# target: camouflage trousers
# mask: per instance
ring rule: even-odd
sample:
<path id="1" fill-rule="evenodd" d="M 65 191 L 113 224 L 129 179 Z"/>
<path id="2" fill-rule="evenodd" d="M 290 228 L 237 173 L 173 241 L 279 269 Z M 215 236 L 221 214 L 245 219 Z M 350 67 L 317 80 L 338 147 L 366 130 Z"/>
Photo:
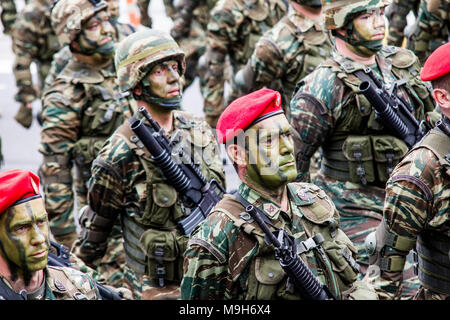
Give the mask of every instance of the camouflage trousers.
<path id="1" fill-rule="evenodd" d="M 166 283 L 165 287 L 159 287 L 151 280 L 149 276 L 137 273 L 127 266 L 125 262 L 124 271 L 124 287 L 125 287 L 132 291 L 134 301 L 135 300 L 181 300 L 180 283 L 170 282 Z"/>
<path id="2" fill-rule="evenodd" d="M 358 251 L 357 256 L 357 261 L 361 267 L 360 280 L 364 277 L 368 266 L 369 258 L 369 253 L 365 250 L 364 241 L 368 234 L 375 231 L 383 216 L 383 212 L 385 193 L 384 189 L 373 186 L 364 186 L 355 183 L 339 181 L 324 175 L 320 170 L 311 181 L 324 190 L 333 201 L 340 215 L 340 227 L 346 234 L 356 247 Z M 412 298 L 419 288 L 419 281 L 414 271 L 412 255 L 408 255 L 403 274 L 403 288 L 402 295 L 405 299 Z M 389 292 L 389 287 L 384 288 L 382 285 L 381 291 L 385 290 Z"/>

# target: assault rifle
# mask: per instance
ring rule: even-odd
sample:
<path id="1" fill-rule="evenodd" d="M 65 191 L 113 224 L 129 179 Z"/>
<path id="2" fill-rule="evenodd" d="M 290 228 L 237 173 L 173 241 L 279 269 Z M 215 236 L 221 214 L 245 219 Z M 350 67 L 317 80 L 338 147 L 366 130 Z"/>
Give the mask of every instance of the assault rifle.
<path id="1" fill-rule="evenodd" d="M 392 134 L 403 140 L 409 148 L 415 145 L 426 133 L 431 128 L 423 121 L 419 123 L 415 117 L 413 108 L 395 93 L 396 82 L 389 91 L 385 86 L 378 78 L 369 66 L 363 71 L 358 71 L 354 74 L 362 81 L 358 88 L 376 110 L 376 114 L 381 118 L 383 125 L 386 125 Z M 427 131 L 423 130 L 422 125 L 423 123 Z"/>
<path id="2" fill-rule="evenodd" d="M 69 249 L 65 246 L 54 241 L 50 241 L 52 249 L 57 252 L 54 254 L 51 249 L 48 254 L 48 265 L 52 266 L 63 267 L 73 267 L 70 261 L 70 253 Z M 122 300 L 123 298 L 122 294 L 114 291 L 104 286 L 97 282 L 96 281 L 96 285 L 103 300 Z"/>
<path id="3" fill-rule="evenodd" d="M 195 165 L 191 156 L 187 155 L 181 148 L 178 152 L 178 155 L 182 161 L 177 165 L 172 158 L 172 149 L 171 142 L 168 138 L 163 128 L 155 121 L 143 106 L 138 111 L 144 118 L 138 119 L 135 115 L 130 119 L 131 129 L 150 153 L 168 181 L 177 191 L 184 206 L 191 209 L 191 213 L 187 216 L 178 222 L 178 227 L 183 234 L 189 235 L 196 226 L 207 217 L 211 210 L 221 199 L 225 191 L 221 185 L 214 179 L 207 181 L 201 172 L 199 166 Z M 144 119 L 148 122 L 152 131 L 144 124 Z"/>
<path id="4" fill-rule="evenodd" d="M 275 236 L 269 228 L 261 216 L 258 209 L 249 203 L 244 210 L 256 221 L 266 235 L 265 240 L 274 246 L 275 256 L 279 261 L 281 266 L 288 276 L 293 282 L 295 287 L 299 290 L 301 297 L 306 300 L 338 300 L 326 285 L 322 285 L 298 255 L 297 255 L 295 242 L 293 238 L 287 234 L 285 230 L 278 229 Z M 243 205 L 245 200 L 239 195 L 236 196 Z"/>

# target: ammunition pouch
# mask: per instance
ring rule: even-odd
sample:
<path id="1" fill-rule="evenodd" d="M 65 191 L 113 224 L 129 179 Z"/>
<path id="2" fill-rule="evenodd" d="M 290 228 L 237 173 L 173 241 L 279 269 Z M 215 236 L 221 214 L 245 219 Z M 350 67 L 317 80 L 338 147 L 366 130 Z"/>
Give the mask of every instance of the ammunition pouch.
<path id="1" fill-rule="evenodd" d="M 90 171 L 92 163 L 101 149 L 105 141 L 106 137 L 83 137 L 76 142 L 73 146 L 72 151 L 72 156 L 74 160 L 77 170 L 78 178 L 86 184 L 91 175 L 91 171 Z"/>
<path id="2" fill-rule="evenodd" d="M 43 164 L 39 170 L 39 175 L 45 185 L 48 185 L 53 183 L 57 183 L 72 184 L 72 176 L 70 171 L 71 167 L 71 157 L 67 155 L 43 155 Z"/>
<path id="3" fill-rule="evenodd" d="M 433 291 L 445 294 L 450 294 L 450 261 L 449 257 L 450 247 L 450 239 L 442 239 L 436 240 L 437 237 L 426 234 L 424 235 L 419 235 L 417 243 L 418 265 L 419 265 L 418 272 L 418 278 L 423 286 Z"/>
<path id="4" fill-rule="evenodd" d="M 408 151 L 406 144 L 401 140 L 392 136 L 384 135 L 363 135 L 365 136 L 350 135 L 343 141 L 337 141 L 323 148 L 323 156 L 321 169 L 324 174 L 338 180 L 365 184 L 379 182 L 384 183 L 389 179 L 390 175 L 395 167 Z"/>

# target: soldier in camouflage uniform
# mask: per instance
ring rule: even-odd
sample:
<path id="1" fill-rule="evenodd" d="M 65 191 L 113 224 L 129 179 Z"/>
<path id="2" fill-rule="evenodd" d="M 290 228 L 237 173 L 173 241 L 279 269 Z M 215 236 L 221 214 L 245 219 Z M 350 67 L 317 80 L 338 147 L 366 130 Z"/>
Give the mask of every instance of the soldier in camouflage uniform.
<path id="1" fill-rule="evenodd" d="M 210 19 L 207 26 L 207 40 L 206 49 L 203 59 L 205 59 L 205 75 L 199 80 L 204 101 L 205 118 L 211 127 L 215 127 L 218 118 L 229 101 L 237 97 L 237 94 L 232 92 L 225 98 L 225 69 L 227 56 L 229 57 L 232 70 L 232 75 L 244 67 L 253 52 L 256 43 L 264 32 L 275 25 L 288 11 L 288 1 L 276 0 L 219 0 L 212 10 Z"/>
<path id="2" fill-rule="evenodd" d="M 40 97 L 42 87 L 46 76 L 50 67 L 53 55 L 61 48 L 56 36 L 51 26 L 50 17 L 50 8 L 53 4 L 53 0 L 35 0 L 26 5 L 17 17 L 12 35 L 13 51 L 15 55 L 13 70 L 18 91 L 14 99 L 19 102 L 20 106 L 15 118 L 20 124 L 26 128 L 30 127 L 32 123 L 32 102 Z M 30 67 L 32 62 L 37 64 L 39 84 L 33 84 Z"/>
<path id="3" fill-rule="evenodd" d="M 91 218 L 81 226 L 86 235 L 79 252 L 86 257 L 101 257 L 104 253 L 104 247 L 112 224 L 117 218 L 121 218 L 126 262 L 125 267 L 125 283 L 133 293 L 135 299 L 178 299 L 180 294 L 179 287 L 182 275 L 182 257 L 188 237 L 180 233 L 176 227 L 178 221 L 190 212 L 181 204 L 176 189 L 168 183 L 158 165 L 131 130 L 129 122 L 124 122 L 108 140 L 93 163 L 88 195 L 89 207 L 86 213 Z M 201 165 L 201 171 L 208 181 L 213 178 L 225 187 L 224 173 L 217 143 L 210 128 L 204 120 L 179 110 L 181 101 L 181 78 L 185 69 L 184 53 L 180 50 L 176 42 L 168 35 L 155 30 L 141 30 L 131 35 L 119 44 L 115 58 L 117 73 L 122 92 L 130 92 L 129 101 L 134 111 L 144 106 L 164 130 L 173 142 L 173 151 L 181 148 L 194 156 L 195 161 Z M 173 152 L 174 157 L 179 153 Z"/>
<path id="4" fill-rule="evenodd" d="M 207 38 L 206 35 L 207 24 L 209 20 L 211 10 L 217 2 L 217 0 L 203 0 L 199 1 L 195 0 L 184 0 L 178 1 L 175 12 L 173 26 L 171 30 L 171 35 L 177 42 L 186 54 L 186 70 L 184 78 L 184 90 L 191 85 L 197 75 L 202 76 L 199 72 L 199 59 L 205 52 Z"/>
<path id="5" fill-rule="evenodd" d="M 264 34 L 257 43 L 254 52 L 244 68 L 237 73 L 233 82 L 237 87 L 237 91 L 242 95 L 263 87 L 269 87 L 282 93 L 283 108 L 289 120 L 289 103 L 296 84 L 305 76 L 314 70 L 316 66 L 330 56 L 332 45 L 327 35 L 320 26 L 321 22 L 320 16 L 321 4 L 320 0 L 293 0 L 289 9 L 288 14 L 271 29 Z"/>
<path id="6" fill-rule="evenodd" d="M 77 237 L 73 214 L 75 208 L 80 209 L 86 204 L 87 182 L 90 176 L 91 163 L 104 142 L 125 119 L 131 117 L 127 101 L 121 93 L 118 86 L 113 62 L 115 30 L 109 21 L 110 17 L 107 3 L 103 1 L 73 0 L 59 0 L 52 11 L 52 25 L 62 46 L 70 46 L 73 57 L 51 86 L 43 95 L 43 108 L 42 115 L 43 125 L 39 150 L 43 155 L 43 162 L 40 169 L 45 197 L 46 208 L 49 214 L 51 228 L 56 240 L 70 247 Z M 75 189 L 76 201 L 75 205 L 73 188 Z M 72 166 L 74 171 L 72 176 Z"/>
<path id="7" fill-rule="evenodd" d="M 384 186 L 392 169 L 406 153 L 408 148 L 404 141 L 390 134 L 376 116 L 375 111 L 366 98 L 358 89 L 363 71 L 368 67 L 380 81 L 389 87 L 396 83 L 398 95 L 414 108 L 414 115 L 418 121 L 436 117 L 433 101 L 427 88 L 417 77 L 420 67 L 417 57 L 408 50 L 391 46 L 385 48 L 382 44 L 385 28 L 383 13 L 386 3 L 379 0 L 352 1 L 348 0 L 326 0 L 323 4 L 322 12 L 325 19 L 325 24 L 334 37 L 335 45 L 331 58 L 321 64 L 318 68 L 299 83 L 291 103 L 291 112 L 293 125 L 301 138 L 296 143 L 296 157 L 299 174 L 298 181 L 309 181 L 308 173 L 311 157 L 319 147 L 322 155 L 320 171 L 312 181 L 324 190 L 333 200 L 341 216 L 341 227 L 358 249 L 358 261 L 362 266 L 363 275 L 368 265 L 368 256 L 364 248 L 364 241 L 367 235 L 375 229 L 381 220 L 385 193 Z M 412 279 L 410 291 L 419 286 L 411 267 L 404 279 Z"/>
<path id="8" fill-rule="evenodd" d="M 219 118 L 217 126 L 218 142 L 227 143 L 226 149 L 242 182 L 236 194 L 224 196 L 204 221 L 192 232 L 185 255 L 184 276 L 181 287 L 183 299 L 245 300 L 300 299 L 301 295 L 288 279 L 275 255 L 273 246 L 266 243 L 264 233 L 259 225 L 244 209 L 249 203 L 260 209 L 260 215 L 274 231 L 285 230 L 293 239 L 297 252 L 321 283 L 326 285 L 335 296 L 341 299 L 378 299 L 374 289 L 357 280 L 359 267 L 355 261 L 356 249 L 339 227 L 339 215 L 330 198 L 318 187 L 309 183 L 290 183 L 296 178 L 297 172 L 295 163 L 292 134 L 293 130 L 282 110 L 280 93 L 264 88 L 233 101 Z M 321 234 L 323 241 L 318 240 Z"/>
<path id="9" fill-rule="evenodd" d="M 70 50 L 69 46 L 65 46 L 56 53 L 54 54 L 52 63 L 47 76 L 45 80 L 43 91 L 46 91 L 47 88 L 52 85 L 56 78 L 59 74 L 69 62 L 72 58 L 72 54 Z M 136 31 L 136 30 L 131 24 L 119 22 L 118 20 L 120 12 L 119 11 L 119 0 L 105 0 L 108 4 L 108 9 L 111 15 L 110 21 L 115 29 L 115 34 L 117 37 L 116 42 L 119 42 L 126 37 L 132 33 Z"/>
<path id="10" fill-rule="evenodd" d="M 417 21 L 413 32 L 408 39 L 408 48 L 412 50 L 419 58 L 422 63 L 436 48 L 450 40 L 450 0 L 421 0 Z"/>
<path id="11" fill-rule="evenodd" d="M 0 19 L 3 26 L 3 30 L 4 34 L 11 34 L 12 27 L 16 19 L 17 15 L 17 11 L 16 7 L 15 2 L 14 0 L 1 0 L 0 7 L 1 5 L 1 10 Z"/>
<path id="12" fill-rule="evenodd" d="M 418 255 L 418 276 L 422 287 L 414 298 L 421 300 L 450 300 L 450 227 L 449 223 L 450 199 L 450 42 L 435 50 L 427 60 L 421 73 L 421 80 L 431 81 L 433 88 L 432 96 L 440 107 L 443 117 L 438 123 L 407 155 L 395 168 L 386 186 L 386 199 L 383 215 L 383 220 L 376 232 L 368 237 L 368 245 L 371 255 L 371 264 L 368 270 L 368 280 L 381 290 L 387 290 L 391 295 L 395 295 L 401 281 L 401 271 L 404 267 L 406 253 L 414 247 Z M 382 267 L 388 264 L 397 265 L 396 272 L 386 272 Z"/>
<path id="13" fill-rule="evenodd" d="M 388 20 L 389 25 L 388 29 L 387 44 L 400 47 L 402 46 L 405 38 L 404 30 L 407 25 L 407 16 L 412 10 L 417 18 L 418 9 L 419 9 L 420 0 L 394 0 L 388 8 L 386 16 Z"/>
<path id="14" fill-rule="evenodd" d="M 0 174 L 0 189 L 9 191 L 0 193 L 0 266 L 0 300 L 92 300 L 101 299 L 97 288 L 93 280 L 87 275 L 70 267 L 51 267 L 47 265 L 47 259 L 50 246 L 50 233 L 47 214 L 39 190 L 39 178 L 29 171 L 20 169 L 7 170 Z"/>

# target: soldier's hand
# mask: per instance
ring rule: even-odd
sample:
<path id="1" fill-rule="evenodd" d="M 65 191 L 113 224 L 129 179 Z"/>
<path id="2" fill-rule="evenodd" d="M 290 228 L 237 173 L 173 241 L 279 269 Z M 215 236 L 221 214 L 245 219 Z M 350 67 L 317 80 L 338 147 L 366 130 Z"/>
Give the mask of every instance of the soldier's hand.
<path id="1" fill-rule="evenodd" d="M 17 113 L 14 118 L 17 122 L 27 129 L 31 126 L 33 118 L 32 111 L 32 104 L 30 103 L 21 103 L 20 107 Z"/>

